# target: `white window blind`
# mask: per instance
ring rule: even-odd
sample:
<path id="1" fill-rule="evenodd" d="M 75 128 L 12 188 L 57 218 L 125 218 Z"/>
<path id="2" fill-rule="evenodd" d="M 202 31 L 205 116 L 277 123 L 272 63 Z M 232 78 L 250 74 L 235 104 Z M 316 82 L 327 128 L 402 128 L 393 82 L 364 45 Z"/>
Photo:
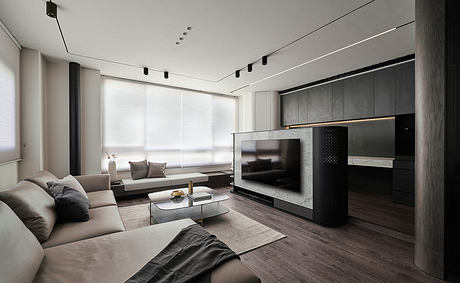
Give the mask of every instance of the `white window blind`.
<path id="1" fill-rule="evenodd" d="M 104 170 L 108 167 L 105 152 L 118 154 L 117 161 L 117 167 L 122 170 L 129 169 L 128 161 L 137 161 L 145 159 L 155 162 L 167 162 L 167 168 L 174 168 L 231 164 L 232 160 L 233 141 L 231 133 L 235 132 L 235 99 L 231 97 L 226 97 L 140 83 L 104 78 L 102 82 L 103 98 L 103 146 L 102 165 Z"/>
<path id="2" fill-rule="evenodd" d="M 19 50 L 3 31 L 0 28 L 0 164 L 15 160 L 20 159 L 19 118 Z"/>

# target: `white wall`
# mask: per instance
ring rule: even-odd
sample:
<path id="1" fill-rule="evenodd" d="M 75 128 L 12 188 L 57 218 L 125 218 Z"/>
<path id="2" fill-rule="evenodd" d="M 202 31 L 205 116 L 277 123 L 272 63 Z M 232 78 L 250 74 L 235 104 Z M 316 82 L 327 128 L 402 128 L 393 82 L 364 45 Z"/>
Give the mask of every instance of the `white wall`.
<path id="1" fill-rule="evenodd" d="M 245 94 L 238 97 L 238 104 L 239 108 L 238 119 L 238 132 L 246 132 L 266 130 L 275 130 L 280 128 L 279 100 L 279 94 L 275 91 L 262 91 L 258 92 Z"/>
<path id="2" fill-rule="evenodd" d="M 16 96 L 19 97 L 20 89 L 20 50 L 2 28 L 0 28 L 0 59 L 10 68 L 14 70 L 15 80 L 15 84 Z M 13 185 L 17 182 L 18 178 L 18 170 L 17 161 L 12 163 L 8 163 L 0 164 L 0 190 Z M 19 99 L 16 106 L 17 108 L 16 115 L 17 113 L 16 119 L 20 121 L 19 110 Z M 20 148 L 19 142 L 20 138 L 18 132 L 16 139 L 17 139 L 18 147 Z"/>
<path id="3" fill-rule="evenodd" d="M 102 134 L 101 117 L 101 75 L 99 70 L 81 68 L 80 78 L 81 126 L 81 164 L 82 174 L 97 174 L 101 173 Z"/>
<path id="4" fill-rule="evenodd" d="M 44 120 L 44 66 L 45 62 L 42 56 L 38 51 L 25 48 L 21 50 L 21 82 L 20 86 L 21 92 L 21 122 L 22 160 L 18 163 L 19 173 L 19 178 L 22 179 L 35 173 L 40 170 L 44 169 L 45 162 Z"/>
<path id="5" fill-rule="evenodd" d="M 280 98 L 278 92 L 272 91 L 261 91 L 254 93 L 255 129 L 253 129 L 257 131 L 266 130 L 275 130 L 280 128 L 279 111 L 280 113 L 279 102 Z"/>
<path id="6" fill-rule="evenodd" d="M 67 61 L 57 60 L 51 60 L 46 62 L 46 101 L 45 105 L 46 113 L 46 150 L 46 163 L 45 168 L 57 176 L 62 177 L 69 174 L 69 67 Z"/>

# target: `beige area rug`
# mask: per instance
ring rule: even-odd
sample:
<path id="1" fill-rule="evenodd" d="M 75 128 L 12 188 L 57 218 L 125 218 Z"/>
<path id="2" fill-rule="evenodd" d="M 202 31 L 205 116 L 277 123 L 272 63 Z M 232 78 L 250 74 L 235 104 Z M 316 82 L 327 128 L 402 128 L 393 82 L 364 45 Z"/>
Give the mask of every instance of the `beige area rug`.
<path id="1" fill-rule="evenodd" d="M 231 209 L 229 213 L 205 220 L 204 228 L 210 233 L 214 235 L 232 249 L 236 254 L 241 254 L 268 244 L 286 237 L 286 236 L 256 221 L 251 219 Z M 119 207 L 120 214 L 127 230 L 143 227 L 149 225 L 149 215 L 148 204 L 140 204 L 131 206 Z"/>

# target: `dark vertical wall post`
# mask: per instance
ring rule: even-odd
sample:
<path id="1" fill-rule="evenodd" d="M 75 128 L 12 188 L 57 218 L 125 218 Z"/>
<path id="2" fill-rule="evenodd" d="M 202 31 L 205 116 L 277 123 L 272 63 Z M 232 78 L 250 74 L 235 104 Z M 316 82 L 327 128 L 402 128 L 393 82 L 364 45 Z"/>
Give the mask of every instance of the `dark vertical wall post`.
<path id="1" fill-rule="evenodd" d="M 80 126 L 80 65 L 74 62 L 70 62 L 69 65 L 69 129 L 70 151 L 70 175 L 81 175 L 81 149 Z"/>

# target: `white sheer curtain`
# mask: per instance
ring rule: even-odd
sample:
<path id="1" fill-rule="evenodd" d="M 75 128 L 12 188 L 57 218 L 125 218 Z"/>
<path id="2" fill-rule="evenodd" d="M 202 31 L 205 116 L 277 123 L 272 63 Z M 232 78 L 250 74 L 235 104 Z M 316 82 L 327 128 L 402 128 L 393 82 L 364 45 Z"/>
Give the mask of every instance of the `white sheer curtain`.
<path id="1" fill-rule="evenodd" d="M 172 168 L 231 164 L 233 145 L 231 133 L 235 132 L 235 99 L 231 97 L 216 96 L 202 93 L 133 82 L 104 78 L 102 82 L 103 102 L 103 146 L 102 165 L 104 170 L 108 167 L 105 152 L 118 154 L 117 161 L 118 168 L 122 170 L 129 168 L 128 161 L 136 161 L 145 159 L 158 162 L 167 162 L 167 167 Z"/>

